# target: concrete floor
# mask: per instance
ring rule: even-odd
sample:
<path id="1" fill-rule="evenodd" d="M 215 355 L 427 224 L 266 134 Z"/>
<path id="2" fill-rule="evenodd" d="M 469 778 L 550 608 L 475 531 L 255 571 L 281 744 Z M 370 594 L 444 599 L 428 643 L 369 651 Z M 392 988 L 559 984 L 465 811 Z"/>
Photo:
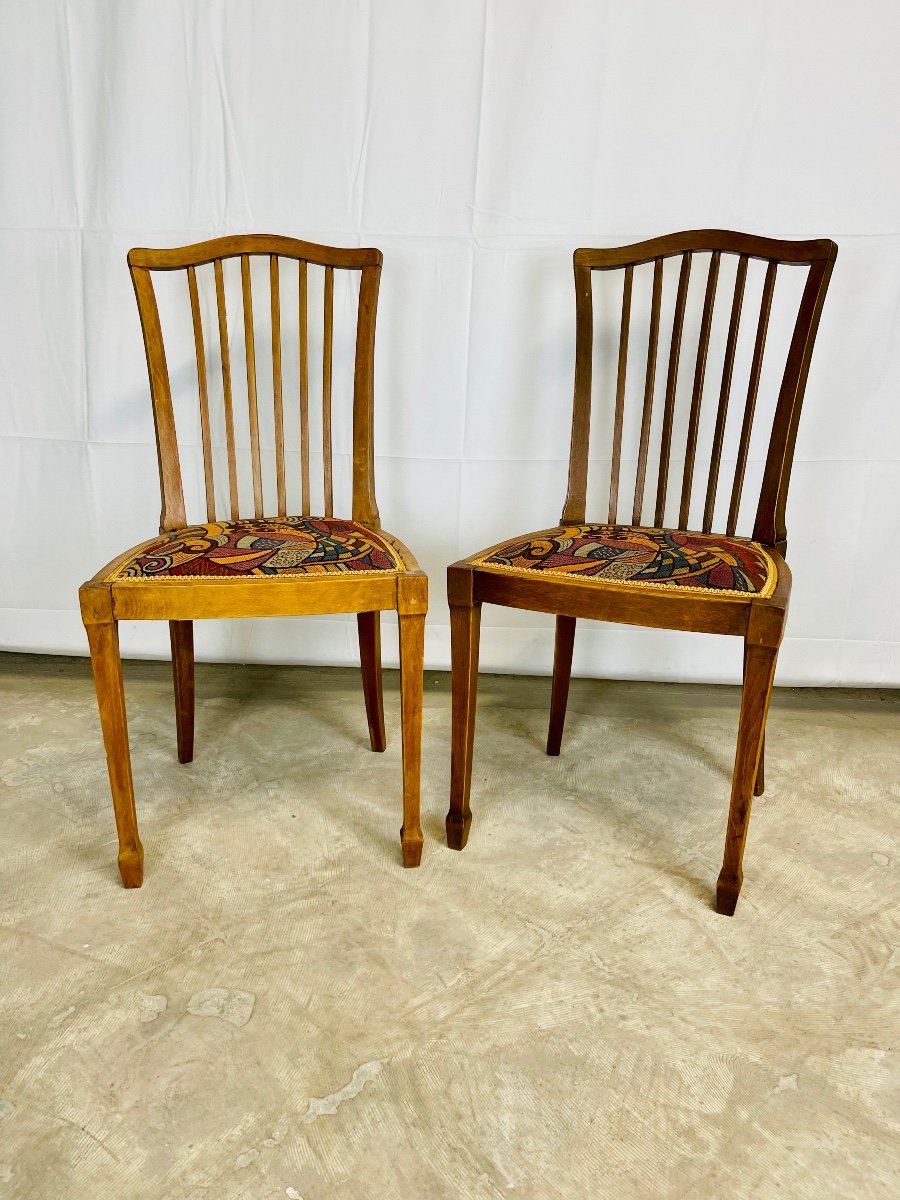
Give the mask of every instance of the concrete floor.
<path id="1" fill-rule="evenodd" d="M 562 758 L 544 757 L 548 681 L 482 676 L 470 846 L 458 855 L 442 843 L 448 784 L 448 676 L 429 674 L 426 682 L 423 867 L 401 869 L 397 676 L 387 674 L 389 750 L 370 753 L 358 676 L 347 670 L 199 667 L 196 759 L 189 768 L 177 765 L 168 669 L 162 664 L 129 664 L 126 683 L 147 881 L 137 893 L 119 887 L 111 807 L 87 662 L 0 655 L 0 1197 L 64 1200 L 276 1200 L 509 1197 L 626 1200 L 894 1198 L 900 1195 L 900 1074 L 898 1070 L 900 693 L 778 691 L 770 723 L 767 793 L 754 805 L 743 894 L 734 920 L 716 916 L 710 904 L 721 853 L 738 696 L 736 689 L 574 681 Z"/>

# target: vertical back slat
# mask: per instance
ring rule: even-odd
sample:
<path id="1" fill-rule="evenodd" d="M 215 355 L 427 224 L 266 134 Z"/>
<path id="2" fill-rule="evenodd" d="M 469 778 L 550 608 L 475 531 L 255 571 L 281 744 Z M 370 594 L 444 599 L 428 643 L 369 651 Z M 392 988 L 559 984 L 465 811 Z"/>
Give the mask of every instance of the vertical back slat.
<path id="1" fill-rule="evenodd" d="M 241 254 L 241 271 L 244 323 L 247 384 L 249 411 L 250 442 L 255 516 L 259 519 L 264 516 L 259 434 L 254 331 L 253 324 L 252 295 L 248 254 Z"/>
<path id="2" fill-rule="evenodd" d="M 724 436 L 729 402 L 737 340 L 740 323 L 748 263 L 748 255 L 741 255 L 738 263 L 719 397 L 718 407 L 711 454 L 711 459 L 703 521 L 703 533 L 711 533 Z"/>
<path id="3" fill-rule="evenodd" d="M 709 343 L 721 253 L 715 250 L 711 255 L 697 353 L 687 438 L 681 500 L 679 514 L 679 528 L 686 529 L 689 522 L 692 485 Z"/>
<path id="4" fill-rule="evenodd" d="M 281 517 L 286 515 L 286 503 L 282 377 L 280 295 L 278 255 L 270 255 L 270 284 L 271 306 L 273 395 L 275 440 L 276 481 L 278 513 Z"/>
<path id="5" fill-rule="evenodd" d="M 563 524 L 582 524 L 585 520 L 591 409 L 593 336 L 593 300 L 591 270 L 575 261 L 576 311 L 576 360 L 567 494 L 561 518 Z"/>
<path id="6" fill-rule="evenodd" d="M 661 440 L 659 470 L 655 515 L 655 526 L 660 527 L 664 522 L 669 463 L 676 391 L 686 303 L 692 259 L 692 253 L 688 250 L 682 256 L 669 356 L 666 391 Z"/>
<path id="7" fill-rule="evenodd" d="M 609 511 L 609 521 L 613 524 L 616 520 L 620 469 L 625 390 L 633 281 L 633 266 L 628 266 L 625 271 L 619 341 L 618 361 L 610 490 Z"/>
<path id="8" fill-rule="evenodd" d="M 226 307 L 222 263 L 221 259 L 215 259 L 214 269 L 223 383 L 223 398 L 229 480 L 230 514 L 232 522 L 239 520 L 239 506 L 231 376 Z"/>
<path id="9" fill-rule="evenodd" d="M 308 405 L 309 387 L 308 320 L 308 266 L 306 261 L 300 260 L 299 265 L 299 395 L 300 417 L 301 457 L 302 514 L 306 516 L 310 515 L 310 462 L 309 431 L 309 409 Z"/>
<path id="10" fill-rule="evenodd" d="M 643 410 L 642 416 L 632 518 L 632 524 L 640 524 L 643 506 L 655 385 L 663 273 L 663 259 L 655 259 L 648 351 Z"/>
<path id="11" fill-rule="evenodd" d="M 770 260 L 766 273 L 761 302 L 760 311 L 740 437 L 738 455 L 726 530 L 728 536 L 734 535 L 737 524 L 755 409 L 759 386 L 778 263 Z"/>
<path id="12" fill-rule="evenodd" d="M 354 520 L 376 529 L 381 525 L 375 493 L 374 423 L 374 356 L 376 313 L 381 269 L 379 264 L 363 268 L 361 275 L 357 311 L 356 344 L 353 392 L 353 481 L 352 514 Z"/>
<path id="13" fill-rule="evenodd" d="M 185 507 L 177 437 L 165 349 L 156 297 L 149 269 L 135 266 L 129 254 L 129 263 L 142 326 L 149 377 L 155 428 L 162 504 L 160 518 L 160 530 L 169 530 L 183 527 L 186 523 Z"/>
<path id="14" fill-rule="evenodd" d="M 213 465 L 211 442 L 206 364 L 202 324 L 195 267 L 189 266 L 187 271 L 197 367 L 204 469 L 204 474 L 207 520 L 212 523 L 216 520 Z"/>
<path id="15" fill-rule="evenodd" d="M 786 554 L 786 505 L 801 409 L 820 318 L 838 247 L 832 245 L 834 253 L 810 264 L 799 306 L 775 410 L 757 511 L 752 535 L 755 540 L 777 547 L 781 554 Z"/>
<path id="16" fill-rule="evenodd" d="M 325 266 L 324 293 L 323 362 L 322 402 L 323 406 L 323 444 L 325 516 L 329 517 L 333 516 L 332 429 L 332 408 L 331 403 L 332 369 L 333 315 L 333 302 L 334 272 L 332 267 Z"/>

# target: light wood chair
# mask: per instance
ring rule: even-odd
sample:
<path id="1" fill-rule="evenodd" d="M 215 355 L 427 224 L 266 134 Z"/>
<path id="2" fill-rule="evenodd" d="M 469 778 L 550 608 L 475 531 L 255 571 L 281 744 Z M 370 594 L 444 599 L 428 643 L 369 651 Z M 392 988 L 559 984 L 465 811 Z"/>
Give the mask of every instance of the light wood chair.
<path id="1" fill-rule="evenodd" d="M 336 249 L 278 236 L 248 235 L 225 237 L 177 249 L 133 249 L 128 256 L 144 337 L 157 442 L 162 500 L 160 534 L 117 557 L 80 589 L 81 611 L 88 635 L 119 841 L 118 865 L 125 887 L 139 887 L 143 878 L 143 853 L 136 818 L 118 636 L 119 620 L 167 620 L 170 625 L 179 762 L 193 758 L 194 710 L 193 619 L 357 613 L 364 695 L 372 750 L 385 750 L 380 641 L 380 612 L 397 610 L 400 635 L 403 797 L 402 856 L 405 866 L 418 866 L 422 849 L 419 804 L 424 619 L 427 607 L 427 579 L 406 547 L 381 529 L 374 488 L 373 373 L 376 309 L 383 254 L 376 249 Z M 184 314 L 189 300 L 196 360 L 206 507 L 206 523 L 188 526 L 170 380 L 153 272 L 184 272 Z M 335 271 L 358 273 L 352 424 L 352 512 L 350 521 L 333 518 L 332 398 Z M 275 517 L 266 494 L 263 460 L 272 456 L 261 447 L 251 271 L 255 255 L 268 264 L 274 437 Z M 247 394 L 253 518 L 242 517 L 238 465 L 243 456 L 235 430 L 236 410 L 223 262 L 239 259 Z M 323 516 L 310 516 L 310 370 L 309 297 L 313 272 L 323 268 L 322 395 Z M 302 515 L 287 516 L 285 425 L 288 401 L 282 382 L 282 312 L 289 302 L 298 321 L 297 363 Z M 222 381 L 221 405 L 215 410 L 209 386 L 199 278 L 214 287 Z M 228 519 L 218 516 L 214 460 L 227 454 Z M 290 298 L 281 282 L 280 262 L 297 262 Z M 224 422 L 225 446 L 217 446 L 211 430 Z"/>
<path id="2" fill-rule="evenodd" d="M 484 602 L 556 614 L 556 637 L 547 754 L 559 755 L 569 686 L 576 621 L 579 617 L 651 627 L 735 635 L 744 638 L 743 690 L 723 867 L 717 881 L 717 911 L 732 916 L 741 887 L 743 852 L 753 794 L 762 794 L 764 730 L 778 651 L 783 634 L 792 579 L 786 563 L 785 508 L 799 415 L 819 319 L 838 248 L 829 240 L 794 242 L 711 230 L 679 233 L 616 249 L 578 249 L 574 255 L 577 324 L 574 401 L 568 491 L 559 527 L 515 537 L 454 564 L 448 568 L 452 658 L 452 754 L 450 807 L 446 822 L 448 845 L 463 849 L 471 826 L 470 794 L 481 606 Z M 591 273 L 624 270 L 611 436 L 603 453 L 612 461 L 607 523 L 586 523 L 589 434 L 591 425 L 594 318 Z M 783 264 L 808 268 L 780 381 L 751 539 L 736 533 L 778 268 Z M 633 284 L 636 268 L 653 266 L 645 374 L 630 524 L 620 523 L 619 504 Z M 751 258 L 767 262 L 723 536 L 713 532 L 719 487 L 726 424 L 748 269 Z M 705 489 L 695 498 L 694 478 L 705 376 L 721 256 L 738 256 Z M 677 386 L 692 260 L 697 254 L 710 255 L 686 425 L 675 522 L 668 526 Z M 676 256 L 680 262 L 661 420 L 653 418 L 665 261 Z M 658 471 L 654 496 L 645 496 L 652 429 L 658 432 Z M 700 524 L 690 522 L 702 500 Z"/>

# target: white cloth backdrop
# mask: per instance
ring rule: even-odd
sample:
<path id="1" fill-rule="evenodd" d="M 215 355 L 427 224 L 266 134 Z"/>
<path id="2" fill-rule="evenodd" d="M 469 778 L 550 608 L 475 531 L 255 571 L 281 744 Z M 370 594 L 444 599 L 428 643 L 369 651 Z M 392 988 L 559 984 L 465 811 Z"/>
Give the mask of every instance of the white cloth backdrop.
<path id="1" fill-rule="evenodd" d="M 383 525 L 411 545 L 432 578 L 426 663 L 440 669 L 450 663 L 444 568 L 448 562 L 508 535 L 556 523 L 564 492 L 574 350 L 573 248 L 615 244 L 684 228 L 718 226 L 784 237 L 834 236 L 841 248 L 809 381 L 788 512 L 795 596 L 778 678 L 785 684 L 900 684 L 900 330 L 900 7 L 895 0 L 692 1 L 632 0 L 5 0 L 0 5 L 0 510 L 3 514 L 0 644 L 7 649 L 84 654 L 76 587 L 116 553 L 156 532 L 159 508 L 153 432 L 141 338 L 124 256 L 131 245 L 176 245 L 228 232 L 277 232 L 338 244 L 379 246 L 385 254 L 377 349 L 377 481 Z M 581 623 L 576 649 L 576 673 L 690 680 L 737 679 L 741 663 L 738 641 Z M 213 659 L 355 663 L 355 621 L 339 618 L 200 624 L 197 654 Z M 544 673 L 551 664 L 552 621 L 542 616 L 488 608 L 483 620 L 482 668 Z M 165 626 L 133 624 L 121 630 L 127 656 L 168 653 Z M 386 659 L 396 661 L 396 635 L 386 631 Z"/>

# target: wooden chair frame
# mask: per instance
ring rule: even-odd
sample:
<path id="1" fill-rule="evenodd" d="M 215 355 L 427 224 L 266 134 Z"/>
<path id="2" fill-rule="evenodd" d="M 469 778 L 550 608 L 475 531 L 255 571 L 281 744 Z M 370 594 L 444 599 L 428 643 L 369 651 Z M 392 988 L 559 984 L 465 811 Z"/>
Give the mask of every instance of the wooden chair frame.
<path id="1" fill-rule="evenodd" d="M 716 890 L 717 911 L 733 915 L 743 879 L 742 861 L 753 794 L 762 794 L 764 731 L 778 650 L 782 640 L 792 580 L 784 559 L 787 543 L 785 510 L 798 421 L 819 319 L 838 248 L 831 240 L 791 242 L 717 230 L 683 232 L 615 249 L 578 249 L 574 255 L 576 295 L 576 364 L 568 491 L 560 524 L 585 523 L 593 354 L 592 271 L 625 270 L 613 435 L 609 521 L 616 524 L 633 270 L 637 265 L 654 263 L 649 349 L 632 524 L 641 525 L 659 329 L 663 260 L 679 254 L 681 262 L 661 431 L 660 471 L 654 513 L 657 528 L 662 525 L 666 501 L 674 407 L 690 265 L 693 253 L 711 254 L 692 393 L 678 529 L 686 530 L 714 297 L 721 254 L 739 255 L 704 514 L 703 533 L 711 530 L 748 258 L 761 259 L 767 263 L 726 534 L 734 535 L 758 391 L 777 267 L 783 263 L 809 266 L 778 395 L 752 538 L 767 549 L 777 567 L 777 583 L 771 596 L 690 594 L 689 589 L 642 589 L 571 576 L 525 575 L 474 562 L 490 554 L 487 550 L 448 567 L 448 595 L 451 613 L 452 689 L 451 800 L 446 822 L 448 846 L 462 850 L 471 825 L 470 796 L 481 606 L 484 602 L 556 614 L 556 635 L 547 754 L 559 755 L 568 694 L 576 620 L 582 618 L 661 628 L 733 635 L 744 638 L 743 690 L 724 859 Z"/>
<path id="2" fill-rule="evenodd" d="M 310 512 L 306 266 L 312 264 L 324 267 L 323 438 L 325 516 L 332 516 L 331 409 L 333 271 L 360 271 L 353 397 L 352 519 L 390 544 L 405 570 L 306 576 L 109 581 L 118 566 L 142 549 L 138 546 L 112 561 L 80 589 L 81 610 L 89 642 L 119 841 L 118 865 L 125 887 L 139 887 L 143 880 L 143 850 L 137 827 L 118 635 L 120 620 L 166 620 L 170 624 L 179 762 L 192 761 L 194 734 L 194 682 L 193 619 L 357 613 L 363 686 L 372 750 L 385 750 L 380 641 L 380 612 L 397 610 L 400 632 L 403 799 L 402 853 L 404 866 L 418 866 L 422 849 L 419 807 L 424 620 L 427 609 L 427 578 L 406 546 L 381 530 L 374 485 L 373 378 L 376 309 L 382 259 L 380 250 L 331 248 L 280 236 L 249 235 L 224 237 L 176 249 L 132 249 L 128 256 L 145 343 L 156 435 L 162 502 L 160 532 L 187 527 L 175 422 L 163 334 L 151 272 L 186 270 L 196 349 L 208 521 L 216 520 L 204 347 L 195 269 L 214 263 L 225 405 L 231 521 L 239 518 L 230 364 L 222 260 L 240 258 L 255 517 L 264 518 L 249 259 L 255 254 L 269 257 L 278 513 L 286 515 L 278 258 L 300 261 L 300 391 L 304 516 Z"/>

